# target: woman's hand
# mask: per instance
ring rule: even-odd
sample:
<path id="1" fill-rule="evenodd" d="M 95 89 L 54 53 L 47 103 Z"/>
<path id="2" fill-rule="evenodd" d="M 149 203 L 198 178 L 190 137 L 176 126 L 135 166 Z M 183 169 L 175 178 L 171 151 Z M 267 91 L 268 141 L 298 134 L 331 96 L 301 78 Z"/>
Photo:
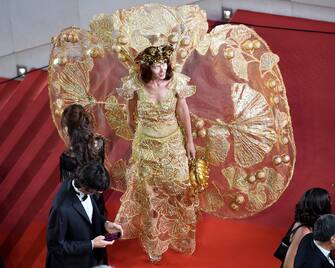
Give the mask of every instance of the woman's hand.
<path id="1" fill-rule="evenodd" d="M 188 141 L 186 145 L 186 148 L 188 159 L 193 160 L 194 160 L 196 156 L 196 152 L 195 147 L 193 141 L 193 140 L 189 141 Z"/>

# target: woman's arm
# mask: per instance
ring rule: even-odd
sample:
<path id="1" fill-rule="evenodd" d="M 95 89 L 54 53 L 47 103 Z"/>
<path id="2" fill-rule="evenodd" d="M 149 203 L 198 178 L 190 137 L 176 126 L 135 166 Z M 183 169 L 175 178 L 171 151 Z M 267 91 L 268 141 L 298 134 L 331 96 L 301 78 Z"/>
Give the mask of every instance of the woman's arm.
<path id="1" fill-rule="evenodd" d="M 293 268 L 294 266 L 294 261 L 297 251 L 299 245 L 302 239 L 306 234 L 311 233 L 311 230 L 308 228 L 304 226 L 303 226 L 299 228 L 298 229 L 294 235 L 291 243 L 288 249 L 284 262 L 283 268 Z"/>
<path id="2" fill-rule="evenodd" d="M 127 116 L 127 122 L 129 127 L 133 133 L 135 132 L 136 124 L 135 119 L 135 115 L 137 111 L 137 95 L 135 91 L 134 96 L 134 98 L 129 100 L 128 99 L 127 106 L 128 111 Z"/>
<path id="3" fill-rule="evenodd" d="M 186 147 L 187 153 L 189 158 L 195 159 L 195 155 L 196 153 L 193 141 L 192 131 L 191 126 L 191 122 L 190 115 L 187 103 L 185 98 L 178 98 L 176 109 L 177 116 L 178 116 L 183 125 L 185 131 L 186 139 Z"/>

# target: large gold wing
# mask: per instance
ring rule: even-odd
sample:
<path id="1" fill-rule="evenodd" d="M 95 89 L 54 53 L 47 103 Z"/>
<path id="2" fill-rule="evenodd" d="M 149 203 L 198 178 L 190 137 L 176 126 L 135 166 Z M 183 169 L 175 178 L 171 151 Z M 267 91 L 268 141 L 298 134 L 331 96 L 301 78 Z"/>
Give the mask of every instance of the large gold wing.
<path id="1" fill-rule="evenodd" d="M 263 210 L 275 202 L 286 188 L 292 176 L 295 162 L 295 147 L 285 87 L 278 65 L 279 57 L 271 52 L 265 41 L 252 30 L 242 25 L 228 25 L 218 26 L 209 33 L 205 13 L 196 5 L 174 7 L 152 4 L 118 11 L 111 15 L 101 14 L 93 18 L 89 31 L 73 27 L 64 30 L 53 39 L 53 47 L 50 58 L 49 77 L 50 103 L 54 121 L 62 137 L 66 140 L 66 135 L 60 131 L 60 116 L 64 108 L 71 103 L 81 103 L 91 115 L 96 131 L 106 137 L 108 145 L 106 159 L 114 178 L 113 187 L 119 190 L 124 190 L 126 186 L 125 175 L 127 164 L 131 150 L 130 145 L 131 134 L 126 123 L 125 101 L 118 96 L 115 89 L 124 89 L 129 96 L 137 90 L 136 77 L 137 68 L 133 60 L 140 51 L 149 46 L 171 43 L 176 47 L 172 58 L 176 73 L 175 77 L 180 79 L 180 87 L 191 78 L 189 85 L 184 85 L 187 90 L 194 91 L 194 84 L 197 88 L 197 93 L 188 100 L 192 118 L 193 133 L 197 147 L 197 153 L 208 161 L 211 167 L 209 187 L 199 195 L 201 202 L 201 209 L 224 218 L 238 218 L 250 216 Z"/>
<path id="2" fill-rule="evenodd" d="M 284 83 L 278 65 L 279 57 L 271 52 L 265 41 L 251 29 L 243 25 L 222 25 L 215 28 L 203 38 L 196 50 L 188 59 L 184 66 L 183 72 L 192 78 L 192 83 L 197 86 L 197 94 L 191 98 L 189 103 L 192 114 L 193 134 L 198 145 L 198 154 L 206 159 L 211 165 L 210 182 L 207 190 L 200 194 L 201 206 L 203 210 L 224 218 L 243 218 L 259 212 L 272 204 L 277 200 L 288 185 L 293 173 L 296 154 L 292 128 Z"/>

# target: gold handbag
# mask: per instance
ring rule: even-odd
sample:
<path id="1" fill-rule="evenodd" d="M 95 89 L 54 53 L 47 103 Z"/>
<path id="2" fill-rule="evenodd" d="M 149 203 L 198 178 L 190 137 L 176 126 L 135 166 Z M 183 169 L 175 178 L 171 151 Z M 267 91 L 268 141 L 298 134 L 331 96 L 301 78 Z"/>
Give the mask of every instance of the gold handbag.
<path id="1" fill-rule="evenodd" d="M 190 162 L 190 167 L 189 172 L 190 182 L 193 187 L 195 192 L 200 192 L 206 189 L 208 185 L 209 173 L 209 169 L 208 162 L 201 158 L 199 158 Z"/>

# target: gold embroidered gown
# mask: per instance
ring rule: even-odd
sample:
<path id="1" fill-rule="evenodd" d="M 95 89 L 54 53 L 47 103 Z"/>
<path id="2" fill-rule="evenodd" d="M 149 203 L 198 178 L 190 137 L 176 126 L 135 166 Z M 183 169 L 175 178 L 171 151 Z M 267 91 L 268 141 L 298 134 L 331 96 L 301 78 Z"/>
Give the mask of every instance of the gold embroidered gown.
<path id="1" fill-rule="evenodd" d="M 141 85 L 137 91 L 138 98 L 137 109 L 138 114 L 136 131 L 132 146 L 132 152 L 131 165 L 127 172 L 127 189 L 121 198 L 121 205 L 115 221 L 123 226 L 125 239 L 134 238 L 139 238 L 146 252 L 152 255 L 160 255 L 170 248 L 183 253 L 191 254 L 195 249 L 196 214 L 198 207 L 198 199 L 191 186 L 189 180 L 188 161 L 184 144 L 184 138 L 175 116 L 177 96 L 187 97 L 194 93 L 194 88 L 190 92 L 190 87 L 184 91 L 179 91 L 170 86 L 168 92 L 161 102 L 155 104 L 146 94 L 145 89 Z M 129 99 L 133 97 L 121 89 L 118 93 Z"/>

